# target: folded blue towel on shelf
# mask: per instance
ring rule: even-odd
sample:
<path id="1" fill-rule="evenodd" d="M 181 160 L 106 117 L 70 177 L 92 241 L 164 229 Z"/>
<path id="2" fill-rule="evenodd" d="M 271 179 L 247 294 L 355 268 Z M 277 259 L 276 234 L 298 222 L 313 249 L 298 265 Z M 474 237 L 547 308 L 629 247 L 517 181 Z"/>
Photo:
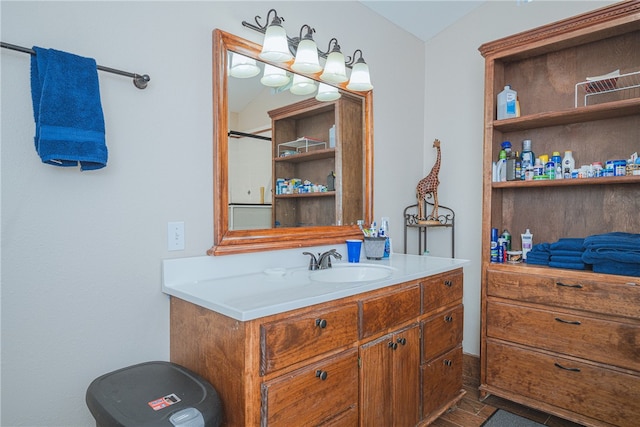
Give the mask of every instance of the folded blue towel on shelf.
<path id="1" fill-rule="evenodd" d="M 103 112 L 101 104 L 96 61 L 90 58 L 86 58 L 52 49 L 45 49 L 34 46 L 35 55 L 31 56 L 31 95 L 36 126 L 35 139 L 35 148 L 44 163 L 60 166 L 77 166 L 79 161 L 82 170 L 93 170 L 106 166 L 108 154 L 105 139 L 105 128 Z"/>
<path id="2" fill-rule="evenodd" d="M 606 261 L 604 262 L 593 263 L 593 271 L 599 273 L 620 275 L 640 277 L 640 264 L 634 263 L 635 264 L 619 262 L 611 261 Z"/>
<path id="3" fill-rule="evenodd" d="M 640 234 L 636 234 L 621 232 L 613 232 L 597 235 L 593 235 L 585 238 L 585 249 L 591 249 L 604 248 L 626 250 L 640 250 Z"/>
<path id="4" fill-rule="evenodd" d="M 550 250 L 582 250 L 585 242 L 585 238 L 562 238 L 555 242 L 550 244 Z"/>
<path id="5" fill-rule="evenodd" d="M 551 260 L 548 265 L 551 267 L 578 270 L 583 270 L 587 269 L 587 266 L 582 262 L 563 262 L 555 261 Z"/>
<path id="6" fill-rule="evenodd" d="M 538 265 L 549 265 L 549 260 L 548 258 L 540 257 L 531 257 L 527 256 L 526 262 L 527 264 Z"/>
<path id="7" fill-rule="evenodd" d="M 640 264 L 640 250 L 622 250 L 603 248 L 599 248 L 594 250 L 588 249 L 582 256 L 582 261 L 589 263 L 593 263 L 601 261 L 613 261 L 625 263 L 635 263 Z"/>
<path id="8" fill-rule="evenodd" d="M 551 262 L 566 263 L 579 263 L 583 264 L 585 263 L 582 258 L 582 256 L 564 256 L 556 255 L 552 252 L 550 259 Z"/>
<path id="9" fill-rule="evenodd" d="M 550 250 L 550 244 L 548 243 L 541 243 L 533 245 L 531 251 L 528 252 L 528 254 L 535 253 L 542 253 L 549 254 Z"/>
<path id="10" fill-rule="evenodd" d="M 567 250 L 551 249 L 549 253 L 553 256 L 568 256 L 581 257 L 584 252 L 585 251 L 579 250 L 581 251 Z"/>

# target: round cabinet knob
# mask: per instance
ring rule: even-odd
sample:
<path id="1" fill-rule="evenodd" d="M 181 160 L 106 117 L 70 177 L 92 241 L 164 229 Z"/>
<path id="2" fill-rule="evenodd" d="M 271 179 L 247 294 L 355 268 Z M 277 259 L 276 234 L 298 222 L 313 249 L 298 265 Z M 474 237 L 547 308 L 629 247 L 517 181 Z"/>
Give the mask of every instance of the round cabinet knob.
<path id="1" fill-rule="evenodd" d="M 388 345 L 389 348 L 393 350 L 396 350 L 398 346 L 398 344 L 393 342 L 389 342 Z"/>
<path id="2" fill-rule="evenodd" d="M 448 287 L 452 287 L 453 286 L 453 282 L 450 280 L 445 280 L 444 285 Z"/>
<path id="3" fill-rule="evenodd" d="M 326 371 L 320 370 L 316 370 L 316 374 L 315 376 L 323 381 L 326 380 L 328 375 Z"/>
<path id="4" fill-rule="evenodd" d="M 447 359 L 446 358 L 443 362 L 445 366 L 452 366 L 452 361 Z"/>
<path id="5" fill-rule="evenodd" d="M 444 317 L 445 322 L 451 322 L 453 321 L 453 317 L 449 315 L 448 315 Z"/>
<path id="6" fill-rule="evenodd" d="M 318 328 L 319 326 L 322 330 L 323 329 L 327 327 L 327 323 L 326 319 L 316 319 L 315 323 Z"/>
<path id="7" fill-rule="evenodd" d="M 407 342 L 406 338 L 402 337 L 397 339 L 397 343 L 398 343 L 404 346 Z"/>

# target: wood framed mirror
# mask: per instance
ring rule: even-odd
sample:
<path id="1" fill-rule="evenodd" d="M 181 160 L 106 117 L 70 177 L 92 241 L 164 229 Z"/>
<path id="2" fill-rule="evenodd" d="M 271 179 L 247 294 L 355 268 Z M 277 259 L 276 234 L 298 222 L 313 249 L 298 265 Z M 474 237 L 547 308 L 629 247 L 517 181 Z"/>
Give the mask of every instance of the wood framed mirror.
<path id="1" fill-rule="evenodd" d="M 353 214 L 343 223 L 339 218 L 334 225 L 313 225 L 279 226 L 278 221 L 272 221 L 272 228 L 234 230 L 229 225 L 229 112 L 229 52 L 237 53 L 264 63 L 258 56 L 261 50 L 260 45 L 217 29 L 213 33 L 213 137 L 214 177 L 214 245 L 207 253 L 211 255 L 220 255 L 293 248 L 342 243 L 349 238 L 359 238 L 363 235 L 355 223 Z M 360 218 L 368 224 L 373 220 L 373 91 L 363 92 L 353 92 L 340 85 L 339 89 L 347 98 L 361 100 L 362 109 L 361 114 L 361 132 L 357 134 L 362 144 L 358 159 L 363 163 L 356 168 L 345 168 L 345 176 L 352 169 L 358 169 L 362 180 L 359 184 L 360 194 L 348 196 L 359 198 L 359 212 L 363 213 Z M 289 64 L 270 64 L 294 74 Z M 342 191 L 336 185 L 336 197 L 342 197 Z M 341 139 L 337 136 L 336 151 L 340 150 Z M 303 75 L 319 82 L 318 75 Z M 276 109 L 281 112 L 291 108 L 286 106 Z M 271 196 L 275 195 L 276 189 L 270 188 Z M 313 104 L 314 99 L 301 102 Z"/>

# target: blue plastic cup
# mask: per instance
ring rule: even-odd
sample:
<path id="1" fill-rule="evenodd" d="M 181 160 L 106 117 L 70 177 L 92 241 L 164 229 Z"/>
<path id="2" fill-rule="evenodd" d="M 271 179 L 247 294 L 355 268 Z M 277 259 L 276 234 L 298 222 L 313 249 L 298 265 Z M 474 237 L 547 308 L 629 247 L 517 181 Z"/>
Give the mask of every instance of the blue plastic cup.
<path id="1" fill-rule="evenodd" d="M 360 259 L 360 255 L 362 243 L 362 240 L 347 239 L 349 240 L 346 240 L 348 256 L 348 262 L 353 263 L 358 263 Z"/>

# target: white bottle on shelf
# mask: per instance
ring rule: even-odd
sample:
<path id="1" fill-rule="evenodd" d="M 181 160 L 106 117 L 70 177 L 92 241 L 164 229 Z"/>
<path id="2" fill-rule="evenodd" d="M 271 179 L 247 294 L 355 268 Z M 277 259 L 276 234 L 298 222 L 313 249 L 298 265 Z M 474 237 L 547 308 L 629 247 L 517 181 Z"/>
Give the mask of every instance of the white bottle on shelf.
<path id="1" fill-rule="evenodd" d="M 498 94 L 497 99 L 497 119 L 499 120 L 518 117 L 517 104 L 517 92 L 512 89 L 510 85 L 506 85 L 503 91 Z"/>
<path id="2" fill-rule="evenodd" d="M 562 161 L 563 178 L 566 179 L 570 179 L 572 176 L 572 172 L 575 168 L 575 161 L 572 155 L 572 151 L 568 150 L 569 151 L 565 151 L 563 160 Z"/>

